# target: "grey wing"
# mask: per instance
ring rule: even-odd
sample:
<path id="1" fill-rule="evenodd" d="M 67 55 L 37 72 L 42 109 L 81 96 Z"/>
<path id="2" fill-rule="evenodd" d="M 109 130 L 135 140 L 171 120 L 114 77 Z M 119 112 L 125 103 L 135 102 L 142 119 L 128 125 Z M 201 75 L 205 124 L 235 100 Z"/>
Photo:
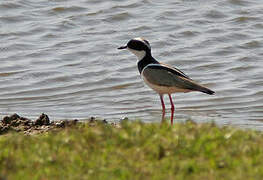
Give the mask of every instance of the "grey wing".
<path id="1" fill-rule="evenodd" d="M 189 89 L 186 87 L 185 80 L 180 77 L 182 76 L 176 75 L 177 74 L 171 72 L 165 67 L 161 65 L 153 64 L 154 65 L 149 65 L 144 68 L 142 72 L 142 75 L 151 83 L 162 86 L 172 87 L 176 87 L 184 89 Z"/>
<path id="2" fill-rule="evenodd" d="M 159 65 L 165 68 L 167 68 L 168 71 L 169 69 L 169 71 L 178 75 L 184 77 L 188 79 L 192 79 L 185 74 L 185 73 L 178 69 L 174 67 L 172 67 L 166 64 L 162 63 L 159 64 Z"/>
<path id="3" fill-rule="evenodd" d="M 143 69 L 142 74 L 149 82 L 154 84 L 157 85 L 171 87 L 176 87 L 182 89 L 186 89 L 196 91 L 201 91 L 209 94 L 213 92 L 209 92 L 210 90 L 198 84 L 189 78 L 184 75 L 186 74 L 181 74 L 177 72 L 179 71 L 174 72 L 173 69 L 163 66 L 159 64 L 150 64 Z"/>

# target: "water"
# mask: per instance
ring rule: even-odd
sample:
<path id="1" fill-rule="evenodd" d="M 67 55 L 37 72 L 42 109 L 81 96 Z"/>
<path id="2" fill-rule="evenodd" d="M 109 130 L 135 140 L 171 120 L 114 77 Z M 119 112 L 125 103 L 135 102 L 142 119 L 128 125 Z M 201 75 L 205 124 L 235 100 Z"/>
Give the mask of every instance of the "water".
<path id="1" fill-rule="evenodd" d="M 125 117 L 132 119 L 139 118 L 147 122 L 158 122 L 161 118 L 161 107 L 158 96 L 152 90 L 145 86 L 140 78 L 136 65 L 136 57 L 127 51 L 118 51 L 116 48 L 127 43 L 129 39 L 140 36 L 150 40 L 153 56 L 158 60 L 176 67 L 183 71 L 193 79 L 216 91 L 216 96 L 211 96 L 196 92 L 185 94 L 174 94 L 174 100 L 176 107 L 175 115 L 178 121 L 185 120 L 189 118 L 199 122 L 209 121 L 213 120 L 220 124 L 231 124 L 246 127 L 263 128 L 263 59 L 263 2 L 256 0 L 198 0 L 194 1 L 186 0 L 167 1 L 133 0 L 126 1 L 70 0 L 6 0 L 0 2 L 0 115 L 4 116 L 15 112 L 23 116 L 36 117 L 42 112 L 47 113 L 52 119 L 71 118 L 85 118 L 93 116 L 115 120 Z M 169 108 L 169 99 L 165 97 L 167 108 Z"/>

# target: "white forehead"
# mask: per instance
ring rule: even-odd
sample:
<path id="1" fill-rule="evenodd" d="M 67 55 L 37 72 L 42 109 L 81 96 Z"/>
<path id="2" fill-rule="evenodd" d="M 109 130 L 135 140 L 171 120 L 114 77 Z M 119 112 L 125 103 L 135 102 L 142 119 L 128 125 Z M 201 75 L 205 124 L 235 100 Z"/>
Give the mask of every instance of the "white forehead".
<path id="1" fill-rule="evenodd" d="M 146 46 L 147 45 L 150 50 L 151 48 L 149 44 L 148 44 L 143 40 L 146 40 L 140 37 L 138 37 L 133 39 L 136 40 L 143 42 Z"/>
<path id="2" fill-rule="evenodd" d="M 136 40 L 144 42 L 143 39 L 144 38 L 138 37 L 133 39 Z"/>

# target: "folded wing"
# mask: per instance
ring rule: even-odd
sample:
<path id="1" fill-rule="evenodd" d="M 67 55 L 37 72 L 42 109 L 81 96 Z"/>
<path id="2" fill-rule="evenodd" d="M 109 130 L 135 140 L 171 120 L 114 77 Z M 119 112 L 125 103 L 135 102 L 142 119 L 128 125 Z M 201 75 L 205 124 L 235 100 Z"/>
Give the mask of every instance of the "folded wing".
<path id="1" fill-rule="evenodd" d="M 174 87 L 182 89 L 184 89 L 192 91 L 200 91 L 209 94 L 214 94 L 214 91 L 211 90 L 197 83 L 192 80 L 186 75 L 181 71 L 175 68 L 172 68 L 167 65 L 161 64 L 149 64 L 142 70 L 142 74 L 150 83 L 161 86 L 170 87 Z"/>

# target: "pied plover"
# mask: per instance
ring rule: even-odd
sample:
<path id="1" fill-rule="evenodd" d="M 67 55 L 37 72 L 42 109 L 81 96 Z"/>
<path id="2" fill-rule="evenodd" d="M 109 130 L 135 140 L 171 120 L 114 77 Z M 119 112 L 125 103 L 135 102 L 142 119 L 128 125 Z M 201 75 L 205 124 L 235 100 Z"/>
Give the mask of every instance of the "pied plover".
<path id="1" fill-rule="evenodd" d="M 183 93 L 194 91 L 199 91 L 211 95 L 215 93 L 215 92 L 195 82 L 180 70 L 163 63 L 159 62 L 152 57 L 151 51 L 151 47 L 148 41 L 142 38 L 135 38 L 128 41 L 127 45 L 119 47 L 118 49 L 127 49 L 131 52 L 137 56 L 138 60 L 137 66 L 141 76 L 146 84 L 155 91 L 159 94 L 162 106 L 162 122 L 165 118 L 165 105 L 163 99 L 163 94 L 168 94 L 170 100 L 171 108 L 171 124 L 173 124 L 174 109 L 174 105 L 172 99 L 171 94 L 179 92 L 185 92 Z"/>

